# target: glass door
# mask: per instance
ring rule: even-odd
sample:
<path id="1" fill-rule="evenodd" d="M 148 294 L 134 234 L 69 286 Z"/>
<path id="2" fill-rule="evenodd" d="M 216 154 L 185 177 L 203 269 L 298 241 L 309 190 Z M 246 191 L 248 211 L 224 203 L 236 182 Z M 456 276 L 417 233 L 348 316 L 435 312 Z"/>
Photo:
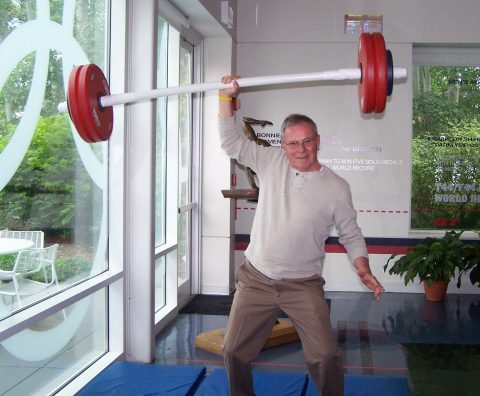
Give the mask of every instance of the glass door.
<path id="1" fill-rule="evenodd" d="M 178 306 L 182 306 L 189 298 L 191 294 L 192 243 L 192 218 L 194 211 L 197 206 L 197 202 L 193 201 L 192 194 L 192 122 L 193 118 L 192 105 L 192 94 L 181 94 L 179 98 L 179 188 L 178 196 L 179 198 L 178 208 L 178 262 L 177 266 L 178 302 Z M 193 46 L 182 39 L 180 49 L 180 85 L 187 85 L 192 83 L 193 79 Z"/>

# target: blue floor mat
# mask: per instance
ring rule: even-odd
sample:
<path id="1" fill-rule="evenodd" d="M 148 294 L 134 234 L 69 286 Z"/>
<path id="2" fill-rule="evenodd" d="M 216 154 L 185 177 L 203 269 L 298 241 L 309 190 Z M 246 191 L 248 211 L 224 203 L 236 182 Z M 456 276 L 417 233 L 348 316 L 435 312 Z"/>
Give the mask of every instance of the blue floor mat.
<path id="1" fill-rule="evenodd" d="M 307 374 L 277 373 L 273 372 L 253 371 L 253 377 L 255 393 L 259 396 L 301 396 L 305 394 L 307 382 Z M 229 392 L 226 371 L 223 369 L 215 369 L 203 380 L 194 396 L 229 396 Z"/>
<path id="2" fill-rule="evenodd" d="M 196 388 L 202 379 L 206 371 L 205 367 L 201 366 L 175 366 L 146 364 L 123 362 L 115 362 L 96 377 L 76 395 L 83 396 L 97 395 L 136 396 L 146 395 L 151 396 L 188 396 L 193 395 Z"/>
<path id="3" fill-rule="evenodd" d="M 76 395 L 81 396 L 107 395 L 126 396 L 229 396 L 228 382 L 225 369 L 215 369 L 207 375 L 205 367 L 201 366 L 177 366 L 116 362 L 106 369 L 96 377 Z M 258 371 L 253 370 L 253 377 L 255 392 L 258 396 L 320 396 L 313 381 L 306 374 Z M 405 378 L 388 377 L 365 375 L 347 375 L 345 377 L 345 396 L 410 396 L 409 385 Z"/>
<path id="4" fill-rule="evenodd" d="M 345 387 L 344 394 L 346 396 L 409 396 L 410 394 L 409 387 L 406 378 L 389 377 L 366 375 L 350 375 L 346 374 L 344 378 Z M 309 378 L 307 389 L 305 396 L 319 396 L 320 394 L 313 381 Z"/>

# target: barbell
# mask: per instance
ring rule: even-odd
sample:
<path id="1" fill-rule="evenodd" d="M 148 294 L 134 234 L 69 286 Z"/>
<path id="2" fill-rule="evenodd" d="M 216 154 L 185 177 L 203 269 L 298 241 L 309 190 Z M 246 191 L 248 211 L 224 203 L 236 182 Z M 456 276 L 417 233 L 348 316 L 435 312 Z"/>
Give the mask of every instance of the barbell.
<path id="1" fill-rule="evenodd" d="M 95 64 L 74 66 L 70 74 L 67 92 L 67 101 L 59 104 L 57 109 L 62 113 L 67 111 L 78 133 L 85 141 L 90 143 L 103 141 L 110 139 L 113 127 L 113 111 L 112 106 L 123 104 L 139 102 L 166 96 L 223 89 L 231 87 L 232 83 L 211 82 L 150 90 L 145 92 L 134 92 L 119 94 L 111 94 L 107 80 L 101 69 Z M 242 78 L 237 80 L 238 86 L 243 87 L 317 81 L 334 81 L 345 80 L 358 81 L 358 93 L 360 106 L 362 113 L 382 113 L 386 106 L 387 97 L 392 94 L 394 80 L 407 78 L 407 69 L 394 67 L 392 55 L 386 48 L 382 33 L 362 33 L 359 40 L 358 51 L 358 67 L 354 68 L 303 74 L 296 74 Z"/>

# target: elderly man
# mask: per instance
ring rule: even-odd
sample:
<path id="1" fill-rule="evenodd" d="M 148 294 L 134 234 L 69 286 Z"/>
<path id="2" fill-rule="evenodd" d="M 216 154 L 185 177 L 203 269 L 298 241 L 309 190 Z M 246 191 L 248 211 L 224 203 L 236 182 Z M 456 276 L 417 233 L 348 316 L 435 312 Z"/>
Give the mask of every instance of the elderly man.
<path id="1" fill-rule="evenodd" d="M 233 82 L 233 87 L 219 90 L 219 117 L 221 146 L 228 155 L 256 172 L 259 180 L 259 199 L 251 233 L 251 241 L 245 253 L 245 261 L 236 272 L 237 285 L 224 340 L 224 357 L 229 379 L 230 394 L 237 396 L 254 396 L 251 367 L 251 361 L 260 353 L 280 312 L 285 312 L 293 323 L 301 341 L 309 373 L 323 396 L 343 396 L 343 368 L 341 358 L 333 343 L 328 308 L 324 295 L 322 269 L 325 256 L 324 244 L 334 226 L 337 230 L 340 242 L 344 245 L 362 282 L 379 298 L 384 289 L 371 272 L 365 242 L 357 223 L 349 186 L 347 182 L 318 161 L 317 154 L 321 141 L 315 124 L 308 116 L 293 114 L 286 118 L 282 126 L 282 150 L 256 145 L 236 129 L 232 101 L 237 96 L 239 88 L 234 76 L 224 76 L 221 81 L 227 83 Z"/>

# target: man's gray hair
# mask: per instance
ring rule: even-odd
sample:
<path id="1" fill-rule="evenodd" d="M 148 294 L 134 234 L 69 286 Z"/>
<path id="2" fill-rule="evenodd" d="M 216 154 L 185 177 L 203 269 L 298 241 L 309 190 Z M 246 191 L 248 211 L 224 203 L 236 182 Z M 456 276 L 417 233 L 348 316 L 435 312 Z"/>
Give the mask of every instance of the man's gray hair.
<path id="1" fill-rule="evenodd" d="M 282 124 L 281 129 L 281 133 L 282 141 L 286 129 L 289 127 L 296 125 L 300 123 L 306 123 L 310 124 L 316 136 L 318 136 L 318 133 L 316 124 L 312 119 L 305 115 L 299 114 L 290 114 L 290 115 L 286 117 Z"/>

